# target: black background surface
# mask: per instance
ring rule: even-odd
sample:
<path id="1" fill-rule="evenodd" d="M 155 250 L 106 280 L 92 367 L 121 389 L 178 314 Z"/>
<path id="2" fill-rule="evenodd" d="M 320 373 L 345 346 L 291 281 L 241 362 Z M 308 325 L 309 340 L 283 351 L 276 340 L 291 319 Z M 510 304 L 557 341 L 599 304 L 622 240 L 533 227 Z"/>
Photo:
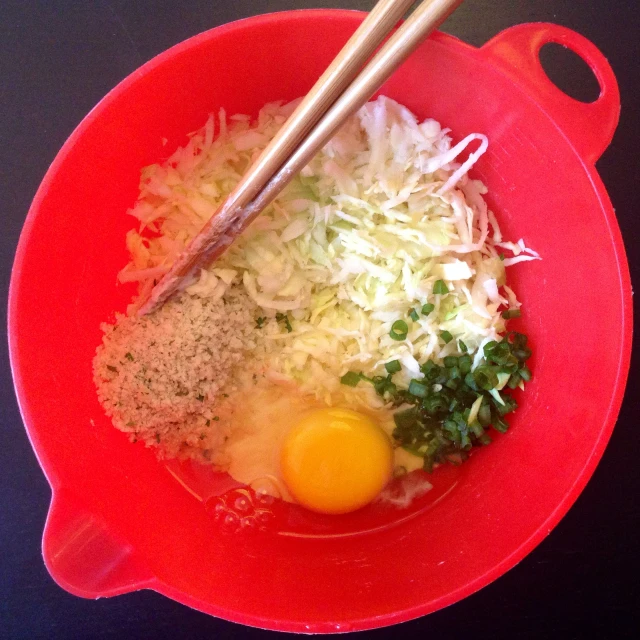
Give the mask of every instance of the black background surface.
<path id="1" fill-rule="evenodd" d="M 0 0 L 0 282 L 3 323 L 6 318 L 6 295 L 16 243 L 30 203 L 49 164 L 72 130 L 105 93 L 142 63 L 181 40 L 222 23 L 265 12 L 304 7 L 371 8 L 374 0 Z M 640 606 L 638 532 L 640 521 L 640 428 L 637 410 L 640 387 L 634 357 L 624 406 L 608 449 L 587 488 L 553 533 L 514 569 L 478 593 L 442 611 L 398 627 L 356 634 L 368 638 L 386 638 L 401 634 L 432 638 L 638 638 Z M 147 591 L 96 601 L 81 600 L 62 591 L 49 577 L 42 562 L 40 541 L 51 492 L 26 438 L 12 388 L 5 340 L 0 349 L 0 638 L 263 638 L 276 635 L 217 620 Z M 640 97 L 640 5 L 637 0 L 467 0 L 442 29 L 478 46 L 507 26 L 528 21 L 552 21 L 572 28 L 593 41 L 609 59 L 618 78 L 622 96 L 622 115 L 616 137 L 597 165 L 618 214 L 634 281 L 638 281 L 640 216 L 638 145 Z M 552 78 L 578 97 L 593 97 L 593 80 L 571 67 L 563 56 L 548 55 Z M 563 375 L 598 375 L 598 371 L 573 373 L 569 362 Z M 606 314 L 606 295 L 603 291 L 603 310 Z"/>

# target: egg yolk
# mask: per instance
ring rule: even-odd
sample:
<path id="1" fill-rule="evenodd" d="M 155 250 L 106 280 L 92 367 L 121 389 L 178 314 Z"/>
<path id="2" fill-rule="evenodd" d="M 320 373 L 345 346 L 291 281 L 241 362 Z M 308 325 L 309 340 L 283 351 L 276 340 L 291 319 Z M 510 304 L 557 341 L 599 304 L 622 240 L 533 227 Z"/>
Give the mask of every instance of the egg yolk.
<path id="1" fill-rule="evenodd" d="M 328 514 L 341 514 L 359 509 L 375 498 L 390 479 L 393 463 L 393 451 L 389 437 L 371 418 L 356 411 L 334 408 L 310 411 L 294 426 L 285 439 L 281 453 L 281 469 L 284 480 L 296 501 L 310 510 Z"/>

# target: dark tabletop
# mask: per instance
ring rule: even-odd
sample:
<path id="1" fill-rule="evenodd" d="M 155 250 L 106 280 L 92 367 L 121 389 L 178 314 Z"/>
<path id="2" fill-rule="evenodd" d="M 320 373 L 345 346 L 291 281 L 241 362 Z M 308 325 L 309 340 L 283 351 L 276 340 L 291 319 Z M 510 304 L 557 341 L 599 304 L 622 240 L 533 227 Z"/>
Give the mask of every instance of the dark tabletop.
<path id="1" fill-rule="evenodd" d="M 15 248 L 26 213 L 44 173 L 68 135 L 101 97 L 134 69 L 168 47 L 199 32 L 242 17 L 278 10 L 308 7 L 371 8 L 372 0 L 23 0 L 0 0 L 0 283 L 3 321 L 6 317 L 6 295 Z M 640 525 L 640 428 L 637 405 L 640 386 L 634 357 L 625 401 L 613 437 L 597 470 L 580 498 L 549 537 L 514 569 L 478 593 L 442 611 L 395 628 L 355 635 L 380 638 L 399 633 L 431 638 L 640 638 L 637 615 L 640 611 L 638 533 Z M 40 542 L 50 496 L 49 488 L 28 442 L 14 396 L 5 340 L 0 346 L 0 638 L 179 638 L 220 637 L 265 638 L 273 634 L 214 619 L 148 591 L 98 601 L 82 600 L 66 593 L 51 580 L 42 562 Z M 633 280 L 639 277 L 640 201 L 639 132 L 640 88 L 640 6 L 637 0 L 468 0 L 442 28 L 477 46 L 508 26 L 527 21 L 551 21 L 570 27 L 593 41 L 608 57 L 620 82 L 623 114 L 614 140 L 597 165 L 616 209 L 628 253 Z M 594 80 L 562 56 L 550 54 L 546 63 L 553 79 L 576 97 L 589 99 Z"/>

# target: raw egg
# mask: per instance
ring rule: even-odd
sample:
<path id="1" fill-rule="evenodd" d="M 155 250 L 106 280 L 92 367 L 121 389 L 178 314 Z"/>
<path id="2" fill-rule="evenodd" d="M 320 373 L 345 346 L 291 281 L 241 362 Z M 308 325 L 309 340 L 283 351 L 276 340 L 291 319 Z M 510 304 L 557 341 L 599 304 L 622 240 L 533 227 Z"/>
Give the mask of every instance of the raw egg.
<path id="1" fill-rule="evenodd" d="M 281 469 L 283 478 L 290 492 L 298 503 L 311 510 L 328 514 L 340 514 L 357 510 L 372 501 L 382 490 L 390 479 L 393 466 L 393 450 L 389 437 L 370 417 L 352 410 L 335 408 L 325 408 L 311 411 L 305 414 L 286 436 L 281 449 Z"/>

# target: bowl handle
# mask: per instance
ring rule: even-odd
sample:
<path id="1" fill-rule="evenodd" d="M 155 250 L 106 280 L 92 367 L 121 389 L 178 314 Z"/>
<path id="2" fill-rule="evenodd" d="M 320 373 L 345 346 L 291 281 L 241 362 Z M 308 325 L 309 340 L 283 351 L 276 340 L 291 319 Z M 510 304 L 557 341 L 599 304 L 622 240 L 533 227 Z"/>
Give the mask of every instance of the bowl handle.
<path id="1" fill-rule="evenodd" d="M 108 529 L 106 524 L 86 510 L 68 492 L 54 492 L 43 535 L 43 557 L 48 570 L 54 580 L 64 589 L 77 596 L 88 598 L 108 597 L 152 586 L 155 578 L 137 558 L 131 546 Z"/>
<path id="2" fill-rule="evenodd" d="M 609 62 L 593 43 L 571 29 L 548 23 L 527 23 L 510 28 L 500 33 L 482 47 L 480 51 L 492 64 L 496 65 L 540 105 L 545 112 L 558 126 L 584 161 L 594 164 L 610 143 L 618 122 L 620 110 L 620 96 L 617 82 Z M 584 60 L 592 70 L 600 85 L 600 95 L 593 103 L 586 103 L 573 99 L 556 87 L 548 77 L 541 65 L 539 57 L 540 48 L 548 43 L 557 43 L 570 49 Z"/>

